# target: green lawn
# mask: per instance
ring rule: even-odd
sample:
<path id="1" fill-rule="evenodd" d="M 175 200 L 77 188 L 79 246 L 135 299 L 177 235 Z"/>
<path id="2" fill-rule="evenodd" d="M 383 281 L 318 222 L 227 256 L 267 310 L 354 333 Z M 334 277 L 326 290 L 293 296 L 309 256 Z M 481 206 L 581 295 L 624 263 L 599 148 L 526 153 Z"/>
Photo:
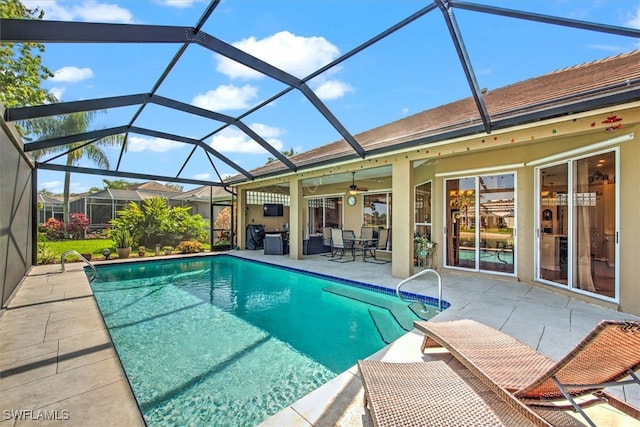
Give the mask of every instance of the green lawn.
<path id="1" fill-rule="evenodd" d="M 56 254 L 57 262 L 60 262 L 60 256 L 65 252 L 69 250 L 75 250 L 81 254 L 92 254 L 92 259 L 103 260 L 102 250 L 106 248 L 111 251 L 111 258 L 116 258 L 117 254 L 114 242 L 110 239 L 83 239 L 79 240 L 47 241 L 46 246 Z M 147 248 L 145 257 L 155 256 L 155 248 Z M 139 257 L 137 247 L 132 247 L 131 253 L 130 257 Z M 210 244 L 203 244 L 204 250 L 210 250 Z M 68 260 L 71 261 L 74 255 L 68 255 Z"/>
<path id="2" fill-rule="evenodd" d="M 106 248 L 110 249 L 111 253 L 115 254 L 115 243 L 110 239 L 89 239 L 87 240 L 74 240 L 52 241 L 47 242 L 48 247 L 59 256 L 66 251 L 71 250 L 75 250 L 81 254 L 90 253 L 95 257 L 99 257 L 102 258 L 102 250 Z"/>

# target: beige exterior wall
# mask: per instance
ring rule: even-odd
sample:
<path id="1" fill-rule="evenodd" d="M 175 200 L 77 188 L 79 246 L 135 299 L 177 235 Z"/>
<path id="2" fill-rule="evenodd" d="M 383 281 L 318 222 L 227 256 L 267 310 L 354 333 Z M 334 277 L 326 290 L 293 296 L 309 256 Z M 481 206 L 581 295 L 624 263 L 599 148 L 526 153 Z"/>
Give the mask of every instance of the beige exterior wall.
<path id="1" fill-rule="evenodd" d="M 516 177 L 517 254 L 515 279 L 569 294 L 565 289 L 534 282 L 536 245 L 535 168 L 529 162 L 555 155 L 570 157 L 573 150 L 587 150 L 579 156 L 588 155 L 590 146 L 615 137 L 633 133 L 638 136 L 631 140 L 614 145 L 620 148 L 620 174 L 616 178 L 620 193 L 619 209 L 620 255 L 618 260 L 620 280 L 619 307 L 610 302 L 571 292 L 574 297 L 640 315 L 640 294 L 636 280 L 640 275 L 640 262 L 636 261 L 640 249 L 640 227 L 637 214 L 640 208 L 640 102 L 621 107 L 566 117 L 457 140 L 421 146 L 384 155 L 298 174 L 288 174 L 291 185 L 304 179 L 392 164 L 392 184 L 368 185 L 370 193 L 379 190 L 392 190 L 393 197 L 392 232 L 393 252 L 392 256 L 394 277 L 405 278 L 413 273 L 413 186 L 431 180 L 433 213 L 432 226 L 432 240 L 442 248 L 443 228 L 445 224 L 443 204 L 444 200 L 443 187 L 445 178 L 437 174 L 449 174 L 453 177 L 471 176 L 479 173 L 490 173 L 494 170 L 514 173 Z M 298 197 L 292 199 L 303 218 L 299 223 L 305 230 L 308 223 L 305 197 L 340 196 L 346 201 L 346 188 L 349 182 L 336 185 L 317 186 L 312 193 L 303 186 Z M 352 208 L 343 202 L 343 229 L 360 230 L 362 218 L 362 198 L 359 194 L 358 204 Z M 612 113 L 622 118 L 622 128 L 609 133 L 602 121 Z M 252 188 L 267 187 L 285 178 L 281 177 L 248 184 Z M 436 267 L 442 268 L 444 259 L 442 250 L 436 252 Z M 303 244 L 299 239 L 292 247 L 292 254 L 299 254 L 293 246 Z"/>

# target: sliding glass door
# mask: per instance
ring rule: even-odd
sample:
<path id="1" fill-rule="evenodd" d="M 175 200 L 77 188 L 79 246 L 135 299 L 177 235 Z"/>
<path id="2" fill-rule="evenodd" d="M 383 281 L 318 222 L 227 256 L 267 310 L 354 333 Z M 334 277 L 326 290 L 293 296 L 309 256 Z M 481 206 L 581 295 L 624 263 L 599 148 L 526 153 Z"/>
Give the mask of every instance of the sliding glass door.
<path id="1" fill-rule="evenodd" d="M 446 265 L 475 270 L 515 274 L 515 176 L 512 172 L 445 180 L 447 201 L 446 206 Z"/>
<path id="2" fill-rule="evenodd" d="M 537 248 L 537 279 L 606 298 L 617 299 L 616 287 L 617 213 L 617 195 L 615 178 L 617 152 L 614 150 L 582 158 L 570 159 L 561 163 L 537 169 L 538 189 Z"/>

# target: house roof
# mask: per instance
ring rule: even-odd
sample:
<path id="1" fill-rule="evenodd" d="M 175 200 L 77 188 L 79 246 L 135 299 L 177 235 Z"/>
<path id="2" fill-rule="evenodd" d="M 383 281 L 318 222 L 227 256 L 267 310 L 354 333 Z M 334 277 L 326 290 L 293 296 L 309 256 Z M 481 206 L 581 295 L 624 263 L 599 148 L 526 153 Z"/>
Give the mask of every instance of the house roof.
<path id="1" fill-rule="evenodd" d="M 180 193 L 181 191 L 169 186 L 153 181 L 148 181 L 142 183 L 131 185 L 129 189 L 132 190 L 139 190 L 149 192 L 174 193 Z"/>
<path id="2" fill-rule="evenodd" d="M 157 197 L 167 199 L 180 192 L 173 191 L 169 192 L 163 191 L 128 190 L 122 189 L 107 189 L 94 193 L 85 195 L 84 198 L 97 199 L 109 199 L 116 200 L 139 201 Z"/>
<path id="3" fill-rule="evenodd" d="M 575 113 L 620 102 L 640 99 L 640 49 L 630 52 L 566 68 L 500 88 L 483 91 L 485 103 L 495 129 L 505 126 L 511 126 L 553 117 L 559 113 L 553 107 L 573 107 L 563 110 L 562 114 Z M 448 104 L 442 105 L 355 135 L 356 139 L 368 153 L 380 149 L 403 148 L 409 145 L 417 145 L 446 139 L 453 135 L 471 135 L 485 132 L 479 126 L 481 118 L 473 98 L 469 97 Z M 351 148 L 344 139 L 293 156 L 290 160 L 301 166 L 353 157 Z M 289 171 L 280 163 L 270 163 L 251 172 L 257 175 L 272 175 Z M 234 180 L 243 178 L 237 175 Z M 590 99 L 598 102 L 589 103 Z"/>
<path id="4" fill-rule="evenodd" d="M 63 201 L 58 199 L 54 197 L 46 196 L 48 195 L 37 194 L 38 202 L 42 203 L 46 205 L 57 205 L 61 206 L 63 205 Z"/>
<path id="5" fill-rule="evenodd" d="M 178 194 L 171 196 L 171 200 L 179 200 L 190 201 L 203 200 L 207 201 L 211 198 L 220 200 L 221 199 L 229 199 L 232 195 L 226 190 L 222 187 L 206 186 L 203 186 Z"/>

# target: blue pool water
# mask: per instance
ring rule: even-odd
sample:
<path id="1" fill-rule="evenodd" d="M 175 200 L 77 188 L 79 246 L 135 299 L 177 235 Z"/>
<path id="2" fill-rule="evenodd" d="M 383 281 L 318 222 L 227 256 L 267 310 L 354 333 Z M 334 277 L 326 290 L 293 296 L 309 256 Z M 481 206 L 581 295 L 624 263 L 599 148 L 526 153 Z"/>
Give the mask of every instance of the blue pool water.
<path id="1" fill-rule="evenodd" d="M 388 303 L 397 308 L 399 301 L 393 296 L 355 288 L 351 285 L 226 255 L 177 260 L 134 263 L 98 267 L 98 278 L 92 282 L 93 291 L 139 405 L 149 426 L 194 425 L 255 425 L 292 403 L 384 346 L 380 333 L 397 338 L 405 332 L 395 320 L 388 311 L 378 307 Z M 416 316 L 407 309 L 401 316 Z M 370 298 L 377 306 L 365 303 Z M 349 297 L 340 294 L 343 288 Z"/>

